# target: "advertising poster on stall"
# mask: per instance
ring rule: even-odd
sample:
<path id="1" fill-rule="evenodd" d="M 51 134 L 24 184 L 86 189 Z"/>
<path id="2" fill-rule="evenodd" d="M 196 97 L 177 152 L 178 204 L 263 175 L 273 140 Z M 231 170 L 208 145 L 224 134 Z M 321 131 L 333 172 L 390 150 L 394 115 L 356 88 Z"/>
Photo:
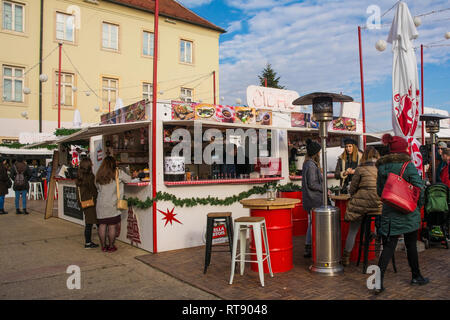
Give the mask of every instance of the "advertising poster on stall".
<path id="1" fill-rule="evenodd" d="M 195 105 L 195 119 L 198 120 L 210 120 L 215 121 L 215 106 L 211 104 L 199 104 Z"/>
<path id="2" fill-rule="evenodd" d="M 255 108 L 243 107 L 237 106 L 239 107 L 235 107 L 235 123 L 244 124 L 254 124 L 255 122 Z"/>
<path id="3" fill-rule="evenodd" d="M 352 132 L 356 131 L 356 119 L 342 117 L 340 118 L 334 119 L 332 122 L 332 130 L 346 131 L 350 131 Z"/>
<path id="4" fill-rule="evenodd" d="M 172 101 L 172 120 L 194 120 L 195 118 L 195 104 L 193 103 L 176 101 Z"/>
<path id="5" fill-rule="evenodd" d="M 260 110 L 256 110 L 256 124 L 261 125 L 272 125 L 273 121 L 273 115 L 272 111 L 264 109 L 258 109 Z"/>
<path id="6" fill-rule="evenodd" d="M 140 121 L 144 121 L 148 119 L 147 100 L 142 100 L 135 103 L 120 109 L 101 115 L 101 124 L 114 124 L 132 122 Z"/>
<path id="7" fill-rule="evenodd" d="M 235 121 L 235 107 L 230 106 L 226 106 L 216 105 L 216 120 L 219 122 L 230 123 L 234 123 Z"/>

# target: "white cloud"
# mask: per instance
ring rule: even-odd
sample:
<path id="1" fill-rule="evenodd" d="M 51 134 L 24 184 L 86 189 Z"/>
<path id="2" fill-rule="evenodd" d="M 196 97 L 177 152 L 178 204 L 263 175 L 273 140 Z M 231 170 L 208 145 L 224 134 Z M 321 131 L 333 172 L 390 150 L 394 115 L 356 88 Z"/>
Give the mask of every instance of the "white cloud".
<path id="1" fill-rule="evenodd" d="M 227 30 L 227 34 L 230 34 L 241 30 L 242 28 L 242 22 L 238 20 L 236 21 L 234 21 L 229 24 L 228 27 L 224 28 Z"/>
<path id="2" fill-rule="evenodd" d="M 208 4 L 212 2 L 212 0 L 177 0 L 177 2 L 181 3 L 183 6 L 191 8 L 200 6 Z"/>
<path id="3" fill-rule="evenodd" d="M 237 8 L 245 11 L 256 10 L 267 8 L 271 8 L 272 7 L 285 5 L 286 3 L 293 2 L 293 0 L 226 0 L 226 2 L 229 6 Z"/>
<path id="4" fill-rule="evenodd" d="M 319 1 L 308 0 L 301 3 L 297 2 L 282 6 L 268 7 L 264 10 L 256 11 L 248 15 L 248 32 L 244 34 L 235 34 L 233 38 L 222 43 L 220 49 L 221 64 L 220 95 L 225 97 L 225 103 L 233 103 L 238 97 L 245 101 L 246 86 L 258 83 L 258 77 L 268 61 L 280 77 L 280 84 L 303 95 L 312 91 L 321 91 L 342 92 L 353 96 L 355 100 L 360 100 L 360 83 L 357 26 L 364 24 L 368 17 L 366 10 L 369 5 L 373 4 L 373 0 Z M 385 52 L 378 52 L 375 48 L 376 40 L 388 38 L 389 26 L 377 30 L 362 30 L 362 36 L 364 67 L 364 76 L 366 91 L 391 78 L 392 57 L 390 44 Z M 422 17 L 422 25 L 419 29 L 420 36 L 415 45 L 441 40 L 446 30 L 446 21 L 435 23 L 431 17 Z M 417 1 L 408 2 L 412 15 L 420 14 L 449 6 L 446 0 L 432 1 Z M 430 63 L 443 63 L 450 61 L 450 54 L 448 48 L 436 48 L 425 54 L 425 62 Z M 240 5 L 245 9 L 257 7 L 257 3 L 262 7 L 279 2 L 270 0 L 249 0 L 245 1 L 228 0 L 228 4 Z M 378 0 L 382 14 L 394 5 L 392 0 Z M 382 23 L 389 24 L 394 14 L 394 9 L 382 18 Z M 374 117 L 380 115 L 390 117 L 388 103 L 384 113 L 373 112 Z M 369 103 L 366 112 L 376 111 L 376 106 Z M 378 101 L 388 102 L 391 96 L 380 96 Z"/>

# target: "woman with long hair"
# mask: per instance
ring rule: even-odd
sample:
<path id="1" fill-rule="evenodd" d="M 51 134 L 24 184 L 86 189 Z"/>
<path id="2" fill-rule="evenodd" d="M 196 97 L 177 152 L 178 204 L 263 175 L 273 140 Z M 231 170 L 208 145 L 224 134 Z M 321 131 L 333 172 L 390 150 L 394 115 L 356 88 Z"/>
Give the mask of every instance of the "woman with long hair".
<path id="1" fill-rule="evenodd" d="M 321 148 L 320 144 L 309 139 L 307 139 L 306 144 L 307 154 L 302 169 L 302 197 L 303 207 L 308 213 L 308 225 L 305 246 L 304 257 L 308 258 L 311 257 L 311 230 L 311 212 L 313 208 L 323 206 L 323 179 L 322 172 L 320 168 L 320 152 Z"/>
<path id="2" fill-rule="evenodd" d="M 340 185 L 341 193 L 348 193 L 348 187 L 350 184 L 356 169 L 360 162 L 362 154 L 358 149 L 356 141 L 352 139 L 346 138 L 344 141 L 345 150 L 338 158 L 335 170 L 335 178 L 340 180 Z"/>
<path id="3" fill-rule="evenodd" d="M 97 200 L 98 193 L 95 184 L 95 177 L 92 170 L 92 164 L 91 160 L 86 158 L 81 161 L 78 170 L 76 182 L 77 190 L 77 195 L 79 202 L 90 200 L 92 199 L 94 205 L 89 207 L 83 208 L 81 207 L 85 217 L 85 248 L 88 249 L 93 248 L 97 248 L 99 245 L 92 242 L 92 229 L 93 225 L 98 223 L 96 216 L 96 208 L 95 204 Z"/>
<path id="4" fill-rule="evenodd" d="M 102 249 L 102 251 L 113 252 L 117 250 L 116 246 L 114 245 L 118 230 L 121 220 L 120 216 L 122 212 L 117 208 L 118 197 L 117 192 L 116 179 L 118 179 L 120 196 L 123 196 L 124 183 L 128 183 L 131 182 L 131 177 L 117 168 L 116 161 L 113 157 L 107 156 L 101 164 L 96 176 L 96 184 L 98 191 L 97 208 L 96 206 L 97 218 L 100 224 L 99 229 L 99 233 Z M 109 244 L 106 246 L 106 233 L 108 233 Z"/>
<path id="5" fill-rule="evenodd" d="M 375 165 L 376 161 L 380 158 L 378 151 L 373 147 L 368 146 L 364 152 L 360 164 L 356 169 L 350 186 L 349 193 L 351 196 L 345 215 L 345 221 L 350 222 L 349 227 L 349 231 L 347 236 L 342 259 L 342 264 L 347 267 L 350 263 L 350 256 L 354 246 L 356 236 L 361 225 L 363 217 L 366 215 L 381 215 L 382 203 L 376 189 L 377 185 L 377 169 Z"/>

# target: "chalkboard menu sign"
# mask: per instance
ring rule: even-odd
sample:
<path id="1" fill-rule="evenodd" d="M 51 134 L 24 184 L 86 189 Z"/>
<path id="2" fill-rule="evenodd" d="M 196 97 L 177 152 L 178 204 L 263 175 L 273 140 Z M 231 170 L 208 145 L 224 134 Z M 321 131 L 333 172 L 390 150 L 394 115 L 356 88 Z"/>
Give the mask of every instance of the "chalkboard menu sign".
<path id="1" fill-rule="evenodd" d="M 63 197 L 64 215 L 72 217 L 81 220 L 83 220 L 83 213 L 78 203 L 77 198 L 77 189 L 76 187 L 68 186 L 63 186 Z"/>

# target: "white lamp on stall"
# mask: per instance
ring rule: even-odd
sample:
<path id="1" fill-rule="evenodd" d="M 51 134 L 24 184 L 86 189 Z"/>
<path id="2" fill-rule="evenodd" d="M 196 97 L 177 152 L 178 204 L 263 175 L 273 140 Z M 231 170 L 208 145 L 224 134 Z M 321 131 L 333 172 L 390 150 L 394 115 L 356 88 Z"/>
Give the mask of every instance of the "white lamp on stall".
<path id="1" fill-rule="evenodd" d="M 81 125 L 82 123 L 80 111 L 77 108 L 74 112 L 73 123 L 73 127 L 76 128 L 81 128 Z"/>

